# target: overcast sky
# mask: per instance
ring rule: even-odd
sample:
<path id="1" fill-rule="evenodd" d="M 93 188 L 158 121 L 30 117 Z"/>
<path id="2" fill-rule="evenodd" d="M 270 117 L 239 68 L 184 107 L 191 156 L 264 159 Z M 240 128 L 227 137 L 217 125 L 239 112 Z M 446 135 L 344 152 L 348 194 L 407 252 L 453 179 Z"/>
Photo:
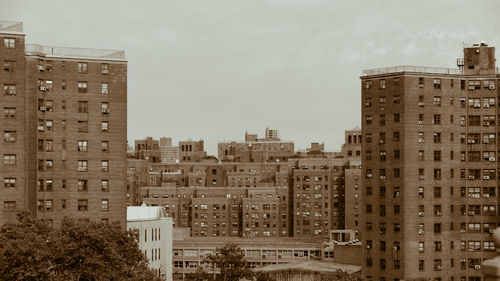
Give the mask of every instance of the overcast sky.
<path id="1" fill-rule="evenodd" d="M 216 153 L 217 142 L 221 140 L 243 140 L 245 130 L 262 135 L 266 126 L 280 130 L 281 138 L 296 141 L 296 148 L 306 148 L 311 141 L 324 142 L 328 150 L 338 150 L 343 142 L 344 131 L 360 125 L 360 77 L 363 69 L 405 64 L 446 67 L 455 67 L 457 58 L 462 56 L 462 44 L 484 41 L 499 48 L 500 1 L 496 0 L 419 0 L 360 1 L 350 0 L 266 0 L 143 0 L 139 1 L 71 0 L 0 0 L 0 19 L 23 21 L 28 43 L 62 46 L 117 49 L 125 50 L 128 61 L 128 142 L 138 138 L 172 136 L 175 142 L 189 138 L 204 139 L 209 153 Z"/>

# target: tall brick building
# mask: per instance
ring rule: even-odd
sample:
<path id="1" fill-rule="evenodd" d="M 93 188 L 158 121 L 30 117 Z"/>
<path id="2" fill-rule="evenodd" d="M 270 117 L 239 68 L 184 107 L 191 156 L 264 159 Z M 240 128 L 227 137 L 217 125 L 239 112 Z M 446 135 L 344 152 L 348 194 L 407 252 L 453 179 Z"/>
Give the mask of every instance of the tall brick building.
<path id="1" fill-rule="evenodd" d="M 494 48 L 482 43 L 464 48 L 464 58 L 458 60 L 458 68 L 454 69 L 405 66 L 367 70 L 361 78 L 362 94 L 362 191 L 363 274 L 366 280 L 408 280 L 414 278 L 431 278 L 435 280 L 481 280 L 480 264 L 483 260 L 494 256 L 494 248 L 490 233 L 498 225 L 499 219 L 498 187 L 499 183 L 498 150 L 499 127 L 498 72 L 495 68 Z"/>
<path id="2" fill-rule="evenodd" d="M 3 113 L 0 119 L 0 126 L 3 136 L 0 142 L 0 154 L 2 158 L 0 177 L 3 183 L 1 191 L 0 223 L 14 221 L 16 212 L 23 209 L 28 209 L 42 219 L 58 225 L 64 216 L 84 220 L 120 221 L 125 226 L 126 218 L 126 140 L 127 62 L 122 51 L 56 47 L 36 45 L 25 45 L 22 23 L 2 21 L 0 25 L 0 35 L 2 43 L 0 50 L 0 60 L 3 64 L 0 82 L 4 88 L 0 100 Z"/>

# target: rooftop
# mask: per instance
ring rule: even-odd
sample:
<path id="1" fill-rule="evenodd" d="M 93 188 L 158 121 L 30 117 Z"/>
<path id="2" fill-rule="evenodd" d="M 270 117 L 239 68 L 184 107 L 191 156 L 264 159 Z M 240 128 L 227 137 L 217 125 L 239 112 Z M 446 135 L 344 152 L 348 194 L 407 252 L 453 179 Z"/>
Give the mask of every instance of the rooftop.
<path id="1" fill-rule="evenodd" d="M 152 220 L 156 220 L 160 219 L 165 218 L 167 217 L 162 208 L 163 207 L 157 206 L 128 206 L 127 209 L 127 221 L 135 221 Z"/>
<path id="2" fill-rule="evenodd" d="M 22 22 L 12 21 L 0 20 L 0 30 L 2 31 L 6 31 L 22 33 L 23 31 L 23 24 Z"/>
<path id="3" fill-rule="evenodd" d="M 298 262 L 275 264 L 271 265 L 254 269 L 256 271 L 268 272 L 285 271 L 290 271 L 323 272 L 323 273 L 330 272 L 334 272 L 340 270 L 347 272 L 348 274 L 352 274 L 361 271 L 361 266 L 328 262 L 314 261 L 306 261 L 304 262 Z"/>
<path id="4" fill-rule="evenodd" d="M 125 61 L 125 51 L 121 50 L 98 49 L 82 48 L 65 47 L 45 46 L 37 44 L 26 44 L 25 49 L 26 53 L 42 54 L 49 57 L 70 58 L 82 58 L 91 59 L 110 60 Z"/>
<path id="5" fill-rule="evenodd" d="M 432 67 L 420 66 L 403 65 L 399 66 L 396 66 L 380 68 L 370 69 L 363 71 L 363 76 L 368 76 L 386 74 L 393 73 L 406 72 L 421 73 L 444 74 L 454 74 L 456 75 L 463 74 L 463 69 L 455 68 L 448 68 Z"/>

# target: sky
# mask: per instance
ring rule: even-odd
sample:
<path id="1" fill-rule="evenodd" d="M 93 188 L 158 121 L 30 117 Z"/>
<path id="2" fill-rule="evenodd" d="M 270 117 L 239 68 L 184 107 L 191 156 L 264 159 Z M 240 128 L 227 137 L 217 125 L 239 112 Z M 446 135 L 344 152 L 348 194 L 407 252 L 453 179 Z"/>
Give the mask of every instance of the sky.
<path id="1" fill-rule="evenodd" d="M 125 50 L 128 61 L 128 142 L 147 137 L 173 137 L 174 142 L 189 139 L 204 139 L 206 151 L 216 155 L 218 141 L 243 140 L 245 131 L 263 136 L 266 127 L 279 130 L 282 139 L 294 141 L 297 149 L 306 149 L 311 142 L 324 142 L 327 150 L 338 151 L 344 140 L 344 131 L 360 125 L 361 106 L 360 77 L 364 69 L 401 65 L 456 67 L 456 59 L 463 56 L 462 45 L 481 42 L 500 47 L 500 0 L 419 0 L 286 0 L 143 0 L 139 1 L 71 0 L 0 0 L 0 19 L 22 21 L 28 43 L 58 46 Z"/>

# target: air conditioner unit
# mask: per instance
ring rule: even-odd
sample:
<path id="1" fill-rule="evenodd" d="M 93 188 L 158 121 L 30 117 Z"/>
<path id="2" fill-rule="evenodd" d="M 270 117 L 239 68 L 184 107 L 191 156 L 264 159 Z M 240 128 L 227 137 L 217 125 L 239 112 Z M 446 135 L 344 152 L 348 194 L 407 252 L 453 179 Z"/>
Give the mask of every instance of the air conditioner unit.
<path id="1" fill-rule="evenodd" d="M 418 233 L 420 235 L 424 235 L 425 234 L 424 230 L 419 230 Z"/>
<path id="2" fill-rule="evenodd" d="M 424 84 L 419 84 L 419 88 L 424 88 Z"/>
<path id="3" fill-rule="evenodd" d="M 385 143 L 382 139 L 381 141 L 380 139 L 379 144 L 384 144 Z"/>
<path id="4" fill-rule="evenodd" d="M 82 167 L 78 167 L 77 170 L 79 172 L 84 172 L 85 170 L 86 169 Z"/>
<path id="5" fill-rule="evenodd" d="M 484 103 L 483 108 L 489 108 L 489 104 L 485 104 Z"/>
<path id="6" fill-rule="evenodd" d="M 365 102 L 365 107 L 369 107 L 370 105 L 370 104 L 368 101 L 366 104 Z M 104 90 L 103 93 L 104 95 Z M 107 95 L 107 90 L 106 93 Z"/>
<path id="7" fill-rule="evenodd" d="M 472 91 L 473 89 L 474 91 L 474 86 L 469 86 L 468 89 Z"/>
<path id="8" fill-rule="evenodd" d="M 483 126 L 488 126 L 491 124 L 489 122 L 485 122 L 484 121 Z"/>
<path id="9" fill-rule="evenodd" d="M 102 90 L 102 94 L 108 94 L 108 90 Z"/>
<path id="10" fill-rule="evenodd" d="M 103 69 L 102 72 L 102 74 L 109 74 L 109 70 L 105 69 Z"/>
<path id="11" fill-rule="evenodd" d="M 385 85 L 380 85 L 379 89 L 380 88 L 381 89 L 385 89 Z"/>
<path id="12" fill-rule="evenodd" d="M 46 109 L 46 107 L 42 106 L 40 107 L 40 111 L 45 111 Z"/>
<path id="13" fill-rule="evenodd" d="M 424 139 L 420 138 L 418 140 L 419 143 L 423 143 L 424 141 Z"/>
<path id="14" fill-rule="evenodd" d="M 42 91 L 45 91 L 46 89 L 46 87 L 45 86 L 41 86 L 38 88 Z"/>
<path id="15" fill-rule="evenodd" d="M 490 234 L 493 234 L 495 229 L 490 229 L 488 230 Z"/>
<path id="16" fill-rule="evenodd" d="M 372 247 L 370 245 L 366 245 L 366 249 L 370 249 Z"/>
<path id="17" fill-rule="evenodd" d="M 480 198 L 480 194 L 474 194 L 474 198 Z"/>
<path id="18" fill-rule="evenodd" d="M 10 137 L 9 140 L 11 142 L 15 142 L 16 140 L 16 138 L 14 137 Z"/>
<path id="19" fill-rule="evenodd" d="M 473 174 L 472 176 L 471 174 L 468 178 L 469 180 L 473 180 L 474 178 Z"/>
<path id="20" fill-rule="evenodd" d="M 474 216 L 475 214 L 475 212 L 473 211 L 469 211 L 468 214 L 470 216 Z"/>
<path id="21" fill-rule="evenodd" d="M 424 180 L 425 178 L 425 176 L 420 176 L 419 178 L 420 180 Z"/>
<path id="22" fill-rule="evenodd" d="M 44 70 L 44 66 L 42 65 L 38 65 L 37 68 L 39 71 L 43 71 Z"/>
<path id="23" fill-rule="evenodd" d="M 44 126 L 38 126 L 38 131 L 44 131 Z"/>
<path id="24" fill-rule="evenodd" d="M 424 212 L 419 212 L 418 215 L 422 217 L 424 216 Z"/>
<path id="25" fill-rule="evenodd" d="M 489 180 L 491 178 L 488 176 L 483 176 L 484 181 L 485 180 Z"/>
<path id="26" fill-rule="evenodd" d="M 108 109 L 102 109 L 102 113 L 107 114 L 111 111 Z"/>
<path id="27" fill-rule="evenodd" d="M 469 145 L 470 144 L 474 144 L 475 142 L 475 140 L 468 140 Z"/>
<path id="28" fill-rule="evenodd" d="M 489 161 L 492 162 L 496 161 L 496 158 L 494 157 L 489 157 Z"/>
<path id="29" fill-rule="evenodd" d="M 368 178 L 372 178 L 372 174 L 368 174 L 367 177 Z"/>
<path id="30" fill-rule="evenodd" d="M 380 176 L 380 179 L 385 180 L 387 178 L 384 176 Z"/>
<path id="31" fill-rule="evenodd" d="M 477 270 L 480 270 L 481 269 L 481 265 L 476 265 L 473 267 Z"/>
<path id="32" fill-rule="evenodd" d="M 417 104 L 421 107 L 425 106 L 424 105 L 424 102 L 420 102 Z"/>
<path id="33" fill-rule="evenodd" d="M 489 194 L 483 194 L 483 197 L 488 198 L 489 198 Z"/>
<path id="34" fill-rule="evenodd" d="M 495 90 L 495 88 L 496 88 L 494 84 L 490 84 L 489 87 L 490 90 Z"/>
<path id="35" fill-rule="evenodd" d="M 479 108 L 482 106 L 479 104 L 474 104 L 474 108 Z"/>
<path id="36" fill-rule="evenodd" d="M 424 123 L 424 121 L 418 121 L 418 122 L 419 125 L 423 125 Z"/>

